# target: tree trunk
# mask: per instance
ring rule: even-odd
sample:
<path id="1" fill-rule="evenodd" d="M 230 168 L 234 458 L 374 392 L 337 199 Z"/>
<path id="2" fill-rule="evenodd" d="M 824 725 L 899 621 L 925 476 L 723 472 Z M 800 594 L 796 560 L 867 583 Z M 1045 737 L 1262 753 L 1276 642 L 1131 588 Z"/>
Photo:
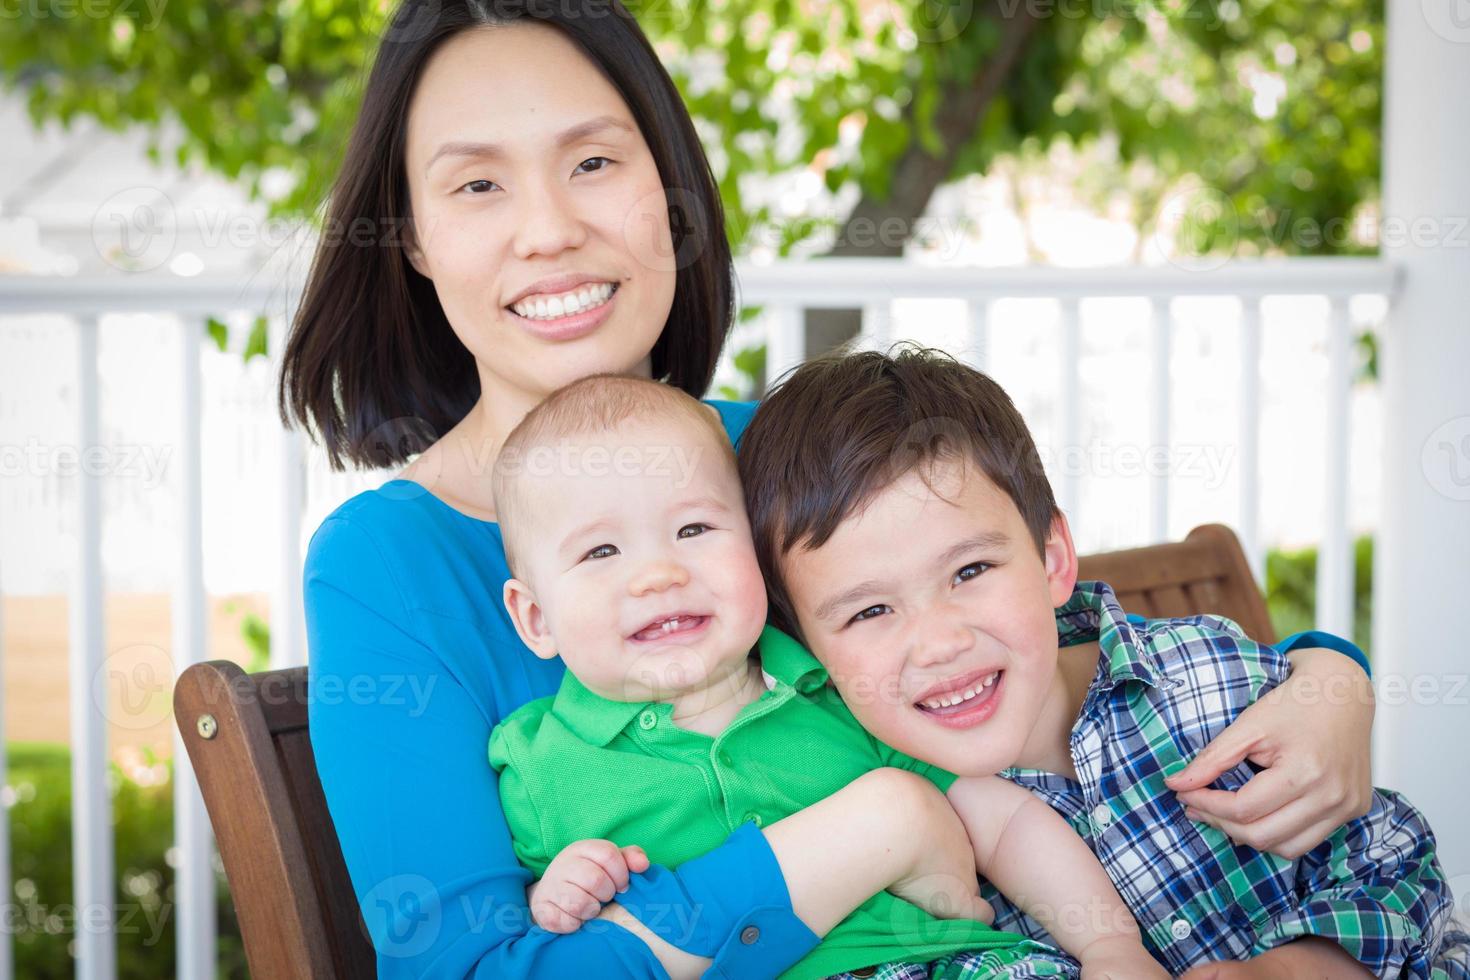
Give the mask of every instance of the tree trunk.
<path id="1" fill-rule="evenodd" d="M 992 56 L 984 60 L 971 77 L 955 81 L 942 93 L 934 124 L 945 150 L 939 157 L 929 155 L 915 137 L 896 165 L 887 200 L 863 195 L 839 232 L 836 245 L 826 255 L 836 256 L 900 257 L 935 189 L 951 175 L 959 152 L 972 136 L 998 91 L 1018 62 L 1039 21 L 1025 12 L 1025 5 L 1019 5 L 1008 15 L 995 14 L 1002 19 L 1002 35 Z M 855 309 L 808 310 L 804 318 L 807 356 L 819 356 L 855 338 L 861 329 L 861 310 Z M 901 241 L 881 229 L 901 227 Z M 905 109 L 912 126 L 913 101 Z"/>

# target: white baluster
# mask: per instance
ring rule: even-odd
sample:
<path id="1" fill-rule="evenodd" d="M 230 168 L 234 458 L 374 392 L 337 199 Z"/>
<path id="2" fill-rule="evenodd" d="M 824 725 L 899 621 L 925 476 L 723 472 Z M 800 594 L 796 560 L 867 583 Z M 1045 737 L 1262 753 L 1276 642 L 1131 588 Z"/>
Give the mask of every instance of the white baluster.
<path id="1" fill-rule="evenodd" d="M 102 478 L 96 467 L 79 466 L 77 474 L 76 576 L 70 602 L 69 702 L 72 762 L 73 876 L 76 911 L 76 976 L 82 980 L 111 980 L 116 974 L 116 950 L 113 926 L 114 862 L 111 801 L 107 783 L 108 733 L 104 707 L 109 689 L 104 672 L 104 625 L 100 495 Z M 77 318 L 77 360 L 78 452 L 85 461 L 91 448 L 100 444 L 98 384 L 98 316 L 94 314 Z M 99 703 L 94 702 L 94 691 L 100 691 Z"/>
<path id="2" fill-rule="evenodd" d="M 991 301 L 984 299 L 971 299 L 966 302 L 966 310 L 968 330 L 969 363 L 979 371 L 990 373 L 989 366 L 992 360 L 990 348 L 989 326 L 991 307 Z"/>
<path id="3" fill-rule="evenodd" d="M 1081 351 L 1080 324 L 1080 301 L 1072 296 L 1060 300 L 1060 319 L 1059 382 L 1057 423 L 1055 429 L 1055 448 L 1059 462 L 1057 469 L 1056 493 L 1058 504 L 1070 521 L 1076 522 L 1080 497 L 1081 461 L 1086 455 L 1082 452 L 1080 411 L 1081 397 L 1080 363 Z"/>
<path id="4" fill-rule="evenodd" d="M 1172 457 L 1170 453 L 1171 437 L 1171 387 L 1170 374 L 1172 327 L 1172 306 L 1168 300 L 1151 297 L 1149 301 L 1149 321 L 1151 349 L 1150 446 L 1144 458 L 1152 460 L 1160 452 L 1165 464 L 1159 472 L 1150 473 L 1150 491 L 1149 534 L 1151 543 L 1168 541 L 1169 488 Z"/>
<path id="5" fill-rule="evenodd" d="M 805 358 L 805 338 L 802 308 L 783 304 L 777 306 L 768 315 L 767 351 L 766 356 L 766 383 L 769 388 L 787 371 L 801 364 Z"/>
<path id="6" fill-rule="evenodd" d="M 1347 510 L 1350 454 L 1351 326 L 1347 295 L 1332 296 L 1328 326 L 1328 367 L 1326 409 L 1326 450 L 1322 541 L 1318 554 L 1316 623 L 1320 628 L 1351 639 L 1354 621 L 1354 559 Z"/>
<path id="7" fill-rule="evenodd" d="M 1258 583 L 1264 586 L 1264 550 L 1260 539 L 1259 518 L 1260 487 L 1259 482 L 1261 396 L 1260 369 L 1261 343 L 1261 297 L 1250 295 L 1242 297 L 1241 306 L 1238 393 L 1239 404 L 1238 439 L 1239 506 L 1238 533 L 1249 562 Z"/>
<path id="8" fill-rule="evenodd" d="M 275 452 L 279 467 L 276 496 L 278 541 L 276 582 L 270 600 L 271 669 L 306 665 L 308 652 L 305 647 L 302 583 L 303 557 L 301 551 L 302 522 L 306 495 L 306 478 L 303 443 L 299 430 L 282 427 L 277 428 Z M 270 360 L 278 366 L 284 349 L 285 337 L 296 308 L 298 294 L 293 291 L 285 322 L 272 318 L 268 344 Z"/>
<path id="9" fill-rule="evenodd" d="M 177 450 L 173 457 L 178 477 L 179 520 L 179 548 L 172 601 L 173 668 L 176 676 L 190 665 L 208 659 L 206 597 L 203 578 L 201 386 L 200 371 L 200 342 L 207 321 L 202 317 L 184 317 L 180 325 L 180 419 Z M 176 949 L 177 976 L 183 980 L 208 980 L 215 975 L 216 945 L 214 872 L 212 866 L 212 832 L 197 781 L 178 731 L 174 735 L 174 780 L 175 846 L 178 859 L 175 871 Z"/>

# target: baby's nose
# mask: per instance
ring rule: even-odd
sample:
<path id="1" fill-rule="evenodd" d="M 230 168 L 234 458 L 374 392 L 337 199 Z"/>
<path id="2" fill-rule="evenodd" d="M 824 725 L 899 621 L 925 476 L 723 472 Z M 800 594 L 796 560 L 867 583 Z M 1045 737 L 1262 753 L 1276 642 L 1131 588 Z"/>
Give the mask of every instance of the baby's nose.
<path id="1" fill-rule="evenodd" d="M 689 580 L 688 570 L 680 563 L 664 560 L 660 560 L 649 563 L 642 567 L 629 584 L 629 592 L 635 596 L 655 592 L 661 592 L 673 587 L 686 585 Z"/>

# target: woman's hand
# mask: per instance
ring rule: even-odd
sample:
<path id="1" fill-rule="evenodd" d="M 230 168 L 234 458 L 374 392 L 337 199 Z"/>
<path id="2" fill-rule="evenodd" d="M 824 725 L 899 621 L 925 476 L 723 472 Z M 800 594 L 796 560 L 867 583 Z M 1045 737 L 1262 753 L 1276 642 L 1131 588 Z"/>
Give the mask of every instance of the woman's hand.
<path id="1" fill-rule="evenodd" d="M 586 922 L 598 917 L 604 905 L 628 887 L 630 873 L 640 873 L 648 869 L 650 862 L 645 852 L 638 846 L 619 847 L 609 840 L 587 839 L 568 845 L 550 863 L 541 879 L 527 889 L 527 900 L 536 925 L 550 932 L 569 933 L 577 931 Z"/>
<path id="2" fill-rule="evenodd" d="M 1239 844 L 1294 860 L 1314 848 L 1343 824 L 1368 812 L 1372 795 L 1369 744 L 1375 704 L 1371 684 L 1358 664 L 1334 651 L 1310 647 L 1288 654 L 1293 666 L 1290 678 L 1248 708 L 1183 770 L 1166 780 L 1193 819 L 1218 828 Z M 1203 789 L 1245 758 L 1264 768 L 1236 792 Z"/>

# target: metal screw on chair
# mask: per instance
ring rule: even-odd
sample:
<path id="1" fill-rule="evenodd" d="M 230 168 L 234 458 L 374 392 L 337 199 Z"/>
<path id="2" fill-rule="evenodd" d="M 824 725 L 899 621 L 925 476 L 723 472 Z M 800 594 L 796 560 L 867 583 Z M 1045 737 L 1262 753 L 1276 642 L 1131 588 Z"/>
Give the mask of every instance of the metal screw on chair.
<path id="1" fill-rule="evenodd" d="M 218 726 L 216 720 L 212 714 L 202 714 L 197 720 L 196 726 L 198 732 L 201 737 L 207 740 L 213 738 L 217 732 Z"/>

